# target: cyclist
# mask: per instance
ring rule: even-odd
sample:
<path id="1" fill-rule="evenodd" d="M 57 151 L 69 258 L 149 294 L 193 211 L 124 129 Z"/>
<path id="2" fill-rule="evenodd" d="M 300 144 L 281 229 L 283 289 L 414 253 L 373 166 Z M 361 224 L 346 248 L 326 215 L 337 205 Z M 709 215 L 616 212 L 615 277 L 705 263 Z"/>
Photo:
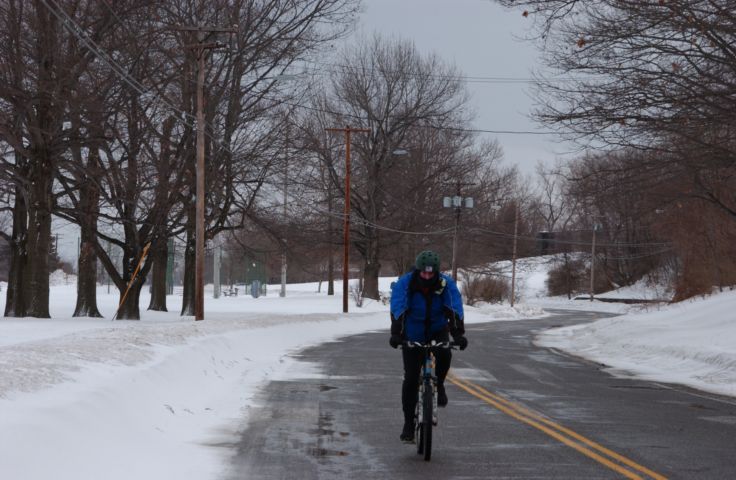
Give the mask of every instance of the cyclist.
<path id="1" fill-rule="evenodd" d="M 400 277 L 392 286 L 391 303 L 391 330 L 390 345 L 395 349 L 405 341 L 426 342 L 434 340 L 438 342 L 447 342 L 451 334 L 456 345 L 463 351 L 469 343 L 465 337 L 462 300 L 461 295 L 454 280 L 439 271 L 440 257 L 436 252 L 426 250 L 418 254 L 414 269 Z M 404 348 L 402 352 L 404 372 L 402 387 L 402 405 L 404 416 L 404 424 L 400 437 L 401 441 L 410 442 L 414 441 L 414 412 L 418 394 L 417 387 L 423 361 L 423 353 L 421 349 Z M 451 353 L 449 349 L 438 349 L 434 352 L 436 360 L 435 373 L 437 377 L 437 406 L 446 406 L 448 402 L 444 384 L 451 362 Z"/>

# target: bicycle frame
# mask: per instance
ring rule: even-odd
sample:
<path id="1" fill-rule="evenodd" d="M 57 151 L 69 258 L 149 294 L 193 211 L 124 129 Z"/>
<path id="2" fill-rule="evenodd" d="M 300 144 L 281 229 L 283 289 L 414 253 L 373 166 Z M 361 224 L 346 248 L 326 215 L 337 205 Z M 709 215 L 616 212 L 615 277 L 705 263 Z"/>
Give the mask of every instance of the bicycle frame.
<path id="1" fill-rule="evenodd" d="M 412 342 L 406 342 L 405 346 L 412 348 L 423 348 L 424 358 L 418 386 L 418 398 L 415 410 L 415 424 L 417 443 L 417 452 L 424 455 L 424 460 L 429 461 L 431 457 L 432 427 L 438 425 L 437 384 L 437 378 L 435 372 L 435 357 L 432 351 L 437 348 L 452 348 L 452 342 L 439 342 L 431 341 L 430 343 Z"/>
<path id="2" fill-rule="evenodd" d="M 432 424 L 436 426 L 438 422 L 437 397 L 436 389 L 437 379 L 435 372 L 435 364 L 436 360 L 431 347 L 424 345 L 424 359 L 418 387 L 419 391 L 418 402 L 416 408 L 417 425 L 423 423 L 423 414 L 421 406 L 426 391 L 432 398 Z"/>

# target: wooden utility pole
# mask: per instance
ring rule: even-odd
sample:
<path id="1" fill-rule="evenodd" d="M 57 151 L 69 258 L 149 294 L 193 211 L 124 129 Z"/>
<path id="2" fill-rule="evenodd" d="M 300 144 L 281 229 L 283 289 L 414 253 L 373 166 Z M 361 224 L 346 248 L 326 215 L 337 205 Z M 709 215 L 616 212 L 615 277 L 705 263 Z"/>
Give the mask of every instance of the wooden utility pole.
<path id="1" fill-rule="evenodd" d="M 595 272 L 595 257 L 596 237 L 596 233 L 598 229 L 598 223 L 594 221 L 593 226 L 592 238 L 591 255 L 590 280 L 590 301 L 593 302 L 594 300 Z"/>
<path id="2" fill-rule="evenodd" d="M 236 33 L 234 28 L 224 28 L 200 25 L 196 26 L 176 27 L 175 30 L 196 32 L 196 43 L 184 46 L 186 48 L 195 50 L 197 58 L 197 108 L 196 121 L 197 125 L 196 146 L 196 195 L 195 238 L 195 320 L 204 320 L 204 262 L 205 224 L 204 220 L 205 202 L 205 130 L 204 97 L 205 65 L 205 51 L 224 47 L 221 43 L 213 42 L 206 43 L 210 36 L 216 33 Z"/>
<path id="3" fill-rule="evenodd" d="M 370 129 L 355 129 L 347 126 L 344 128 L 327 128 L 326 131 L 331 132 L 341 132 L 345 134 L 346 152 L 345 196 L 344 223 L 344 241 L 343 268 L 343 312 L 348 314 L 348 295 L 349 259 L 350 203 L 350 159 L 351 137 L 351 132 L 362 133 L 370 133 Z"/>
<path id="4" fill-rule="evenodd" d="M 510 306 L 513 307 L 515 302 L 515 294 L 516 272 L 517 248 L 518 229 L 519 213 L 519 204 L 517 199 L 515 207 L 514 234 L 513 242 L 512 263 L 512 274 L 511 291 Z"/>
<path id="5" fill-rule="evenodd" d="M 289 131 L 287 126 L 286 135 L 284 166 L 283 201 L 283 217 L 284 225 L 287 225 L 287 213 L 288 191 L 288 173 L 289 151 Z M 282 297 L 286 296 L 287 263 L 286 239 L 286 235 L 282 238 L 281 253 L 281 286 L 279 296 Z"/>

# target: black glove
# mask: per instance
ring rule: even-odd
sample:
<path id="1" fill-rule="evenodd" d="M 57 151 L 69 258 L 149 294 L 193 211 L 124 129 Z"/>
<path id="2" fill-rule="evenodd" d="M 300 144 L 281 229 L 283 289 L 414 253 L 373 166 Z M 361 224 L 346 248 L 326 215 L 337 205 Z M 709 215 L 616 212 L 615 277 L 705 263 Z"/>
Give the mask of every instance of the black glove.
<path id="1" fill-rule="evenodd" d="M 454 343 L 460 350 L 464 350 L 466 349 L 468 345 L 468 341 L 466 337 L 461 335 L 459 336 L 454 337 Z"/>
<path id="2" fill-rule="evenodd" d="M 403 340 L 401 335 L 391 335 L 389 342 L 390 346 L 395 349 L 399 347 L 398 346 L 402 344 Z"/>

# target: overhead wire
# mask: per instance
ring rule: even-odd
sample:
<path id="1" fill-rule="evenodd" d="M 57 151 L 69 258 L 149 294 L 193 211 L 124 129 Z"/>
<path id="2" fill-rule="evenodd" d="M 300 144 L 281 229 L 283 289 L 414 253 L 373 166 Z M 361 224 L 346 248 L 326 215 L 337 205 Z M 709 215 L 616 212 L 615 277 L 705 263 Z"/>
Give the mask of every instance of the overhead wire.
<path id="1" fill-rule="evenodd" d="M 350 213 L 350 223 L 354 225 L 357 224 L 364 226 L 369 226 L 380 230 L 409 235 L 443 235 L 454 231 L 454 227 L 449 227 L 444 229 L 433 231 L 411 231 L 398 229 L 375 223 L 356 215 L 355 213 Z M 318 213 L 331 216 L 337 219 L 345 219 L 345 213 L 327 211 L 313 206 L 309 209 Z"/>
<path id="2" fill-rule="evenodd" d="M 327 62 L 323 62 L 305 59 L 303 63 L 314 65 L 312 72 L 316 74 L 323 74 L 327 71 L 334 71 L 338 70 L 345 71 L 353 71 L 360 70 L 360 74 L 382 75 L 399 73 L 406 76 L 415 77 L 430 78 L 463 82 L 470 83 L 522 83 L 533 84 L 539 80 L 529 77 L 513 77 L 491 76 L 448 75 L 403 71 L 399 72 L 393 71 L 379 71 L 374 67 L 365 68 L 364 66 L 357 67 L 343 64 Z M 551 80 L 558 81 L 565 81 L 571 79 L 560 77 Z"/>

